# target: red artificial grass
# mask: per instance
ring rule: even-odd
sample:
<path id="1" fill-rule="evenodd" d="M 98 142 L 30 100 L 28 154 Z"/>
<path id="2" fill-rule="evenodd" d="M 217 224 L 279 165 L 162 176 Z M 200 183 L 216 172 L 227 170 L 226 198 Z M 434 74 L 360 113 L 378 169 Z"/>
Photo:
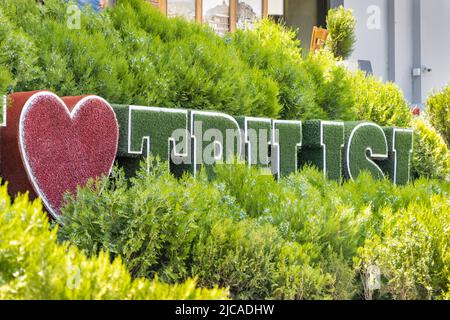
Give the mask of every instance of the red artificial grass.
<path id="1" fill-rule="evenodd" d="M 1 141 L 0 148 L 0 175 L 4 183 L 6 181 L 9 183 L 8 190 L 11 196 L 15 196 L 19 193 L 29 192 L 30 199 L 36 198 L 36 195 L 30 182 L 23 164 L 21 160 L 18 141 L 18 130 L 20 114 L 24 105 L 29 98 L 39 91 L 35 91 L 31 92 L 24 92 L 14 93 L 8 96 L 7 117 L 7 126 L 0 128 L 0 137 Z"/>
<path id="2" fill-rule="evenodd" d="M 109 174 L 117 152 L 118 138 L 118 124 L 114 112 L 105 100 L 95 97 L 71 97 L 63 98 L 64 104 L 52 94 L 42 92 L 37 95 L 26 93 L 15 94 L 11 96 L 13 102 L 8 111 L 8 122 L 9 128 L 8 144 L 2 139 L 2 156 L 4 161 L 6 148 L 12 147 L 14 153 L 13 157 L 7 161 L 9 165 L 4 172 L 2 165 L 2 174 L 8 172 L 4 177 L 9 180 L 15 192 L 29 190 L 30 184 L 36 193 L 41 196 L 46 207 L 53 216 L 59 216 L 65 192 L 76 193 L 77 186 L 84 186 L 89 179 Z M 17 158 L 17 149 L 20 152 L 19 156 L 23 161 Z M 10 116 L 10 111 L 14 113 L 13 120 Z M 15 137 L 16 148 L 12 146 Z M 22 121 L 20 130 L 17 124 Z M 72 119 L 68 112 L 72 112 Z M 19 120 L 18 113 L 22 115 Z"/>

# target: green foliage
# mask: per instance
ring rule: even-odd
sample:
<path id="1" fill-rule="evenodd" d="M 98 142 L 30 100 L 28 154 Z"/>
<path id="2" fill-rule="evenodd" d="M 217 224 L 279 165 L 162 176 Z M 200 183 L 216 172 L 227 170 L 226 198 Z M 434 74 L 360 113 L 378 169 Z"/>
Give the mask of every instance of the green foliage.
<path id="1" fill-rule="evenodd" d="M 354 111 L 358 120 L 369 120 L 382 126 L 409 127 L 412 120 L 409 105 L 405 99 L 403 93 L 397 85 L 389 82 L 385 84 L 379 80 L 371 76 L 367 77 L 361 72 L 354 74 L 352 86 L 355 98 L 354 105 Z"/>
<path id="2" fill-rule="evenodd" d="M 430 205 L 414 203 L 394 213 L 390 208 L 381 209 L 382 222 L 378 234 L 366 239 L 364 246 L 358 252 L 358 258 L 354 259 L 362 275 L 367 273 L 367 267 L 374 265 L 380 267 L 383 283 L 380 291 L 375 293 L 375 297 L 406 300 L 407 299 L 433 299 L 438 298 L 448 289 L 450 270 L 450 251 L 448 246 L 450 239 L 448 229 L 450 225 L 450 207 L 448 195 L 432 196 Z"/>
<path id="3" fill-rule="evenodd" d="M 441 208 L 443 210 L 449 210 L 448 198 L 450 193 L 450 184 L 420 180 L 406 186 L 398 187 L 386 180 L 377 181 L 367 174 L 362 174 L 355 180 L 341 184 L 324 179 L 321 173 L 309 169 L 285 179 L 278 184 L 268 177 L 238 167 L 226 168 L 219 168 L 218 179 L 226 184 L 226 189 L 251 216 L 278 226 L 286 240 L 297 242 L 314 250 L 309 251 L 311 262 L 319 265 L 335 279 L 336 295 L 348 298 L 358 291 L 353 281 L 352 270 L 349 265 L 366 238 L 380 234 L 380 225 L 386 217 L 382 214 L 387 207 L 393 216 L 401 215 L 403 209 L 413 205 Z M 446 270 L 444 264 L 435 267 L 440 270 Z"/>
<path id="4" fill-rule="evenodd" d="M 212 290 L 196 289 L 194 280 L 189 280 L 183 284 L 175 285 L 164 284 L 157 279 L 152 281 L 141 279 L 133 280 L 119 257 L 110 262 L 110 256 L 102 251 L 95 257 L 88 258 L 77 248 L 66 243 L 58 244 L 56 240 L 58 228 L 54 227 L 51 231 L 47 216 L 43 211 L 40 201 L 29 202 L 27 196 L 19 195 L 12 204 L 7 192 L 7 188 L 4 184 L 0 189 L 0 271 L 0 299 L 124 299 L 223 299 L 227 298 L 227 292 L 216 287 Z"/>
<path id="5" fill-rule="evenodd" d="M 450 148 L 450 84 L 440 92 L 434 94 L 429 97 L 426 103 L 427 107 L 427 113 L 429 120 L 431 124 L 442 136 Z"/>
<path id="6" fill-rule="evenodd" d="M 42 5 L 26 0 L 6 0 L 1 3 L 0 28 L 4 27 L 6 40 L 0 38 L 3 48 L 0 58 L 10 70 L 16 83 L 12 88 L 16 91 L 24 90 L 49 89 L 60 95 L 73 95 L 90 93 L 100 95 L 112 103 L 116 103 L 197 109 L 205 109 L 225 111 L 231 114 L 261 115 L 276 117 L 279 109 L 277 84 L 271 79 L 265 77 L 261 71 L 236 58 L 236 51 L 208 29 L 181 19 L 169 19 L 161 15 L 156 9 L 140 0 L 121 0 L 114 9 L 97 14 L 86 8 L 81 15 L 80 29 L 69 29 L 67 25 L 66 2 L 57 0 L 49 0 Z"/>
<path id="7" fill-rule="evenodd" d="M 413 177 L 425 177 L 445 179 L 449 177 L 450 173 L 450 152 L 444 140 L 434 128 L 422 119 L 417 119 L 412 122 L 415 134 L 414 137 L 414 148 L 411 173 Z"/>
<path id="8" fill-rule="evenodd" d="M 450 286 L 449 284 L 448 290 L 441 298 L 444 300 L 450 300 Z M 448 280 L 450 283 L 450 276 Z"/>
<path id="9" fill-rule="evenodd" d="M 330 52 L 323 50 L 310 55 L 303 60 L 301 66 L 301 70 L 309 76 L 313 83 L 313 89 L 315 94 L 314 99 L 316 103 L 323 109 L 323 113 L 316 113 L 315 117 L 305 118 L 305 120 L 309 119 L 338 120 L 355 120 L 355 113 L 353 109 L 354 104 L 353 81 L 353 75 L 342 65 L 336 60 Z"/>
<path id="10" fill-rule="evenodd" d="M 256 23 L 254 30 L 244 31 L 240 30 L 233 34 L 228 36 L 227 41 L 231 46 L 235 47 L 240 58 L 245 61 L 252 67 L 261 70 L 265 76 L 273 80 L 278 85 L 279 91 L 278 99 L 281 105 L 280 116 L 284 119 L 311 119 L 323 114 L 321 106 L 316 103 L 314 97 L 314 85 L 308 75 L 300 67 L 302 59 L 298 41 L 294 32 L 270 20 L 263 20 Z"/>
<path id="11" fill-rule="evenodd" d="M 0 94 L 9 93 L 12 87 L 17 85 L 19 86 L 27 82 L 34 82 L 39 76 L 40 71 L 36 66 L 37 59 L 38 55 L 33 42 L 24 32 L 15 28 L 15 27 L 8 17 L 4 14 L 3 10 L 0 6 L 0 90 Z"/>
<path id="12" fill-rule="evenodd" d="M 57 0 L 49 0 L 43 5 L 25 0 L 3 0 L 0 7 L 0 62 L 0 92 L 42 89 L 49 89 L 60 95 L 97 94 L 114 103 L 160 106 L 164 107 L 217 110 L 230 114 L 301 120 L 313 119 L 370 120 L 383 125 L 408 126 L 410 117 L 407 106 L 400 91 L 392 84 L 385 85 L 375 79 L 351 74 L 327 51 L 303 58 L 294 32 L 269 20 L 263 20 L 256 25 L 255 30 L 240 31 L 221 39 L 208 28 L 176 18 L 169 19 L 161 15 L 158 11 L 139 0 L 121 0 L 114 9 L 97 14 L 86 8 L 81 15 L 80 29 L 68 29 L 67 3 Z"/>
<path id="13" fill-rule="evenodd" d="M 262 20 L 256 24 L 253 31 L 238 31 L 226 39 L 230 44 L 237 48 L 240 58 L 246 61 L 251 66 L 262 70 L 266 76 L 275 81 L 279 87 L 279 101 L 282 107 L 280 114 L 281 119 L 335 119 L 350 120 L 354 119 L 353 109 L 352 76 L 343 66 L 339 65 L 331 53 L 324 51 L 318 54 L 302 58 L 295 32 L 270 20 Z"/>
<path id="14" fill-rule="evenodd" d="M 322 172 L 309 168 L 277 182 L 263 171 L 248 168 L 245 164 L 225 165 L 216 166 L 216 179 L 210 182 L 203 173 L 195 179 L 187 175 L 178 180 L 171 176 L 165 164 L 157 164 L 148 176 L 144 171 L 128 185 L 120 172 L 115 169 L 113 178 L 100 193 L 101 184 L 78 190 L 77 198 L 71 198 L 63 212 L 65 227 L 60 229 L 60 236 L 93 255 L 103 250 L 110 251 L 113 257 L 120 256 L 134 277 L 144 276 L 150 278 L 157 276 L 167 282 L 178 282 L 190 277 L 197 277 L 199 285 L 209 287 L 215 284 L 230 288 L 232 297 L 240 299 L 329 299 L 351 299 L 365 296 L 358 268 L 354 268 L 353 261 L 369 238 L 383 236 L 382 227 L 385 220 L 402 214 L 403 210 L 412 206 L 449 209 L 450 183 L 420 179 L 405 186 L 396 186 L 386 180 L 375 181 L 369 174 L 362 173 L 356 180 L 342 183 L 324 179 Z M 440 278 L 437 291 L 449 284 Z M 444 265 L 434 267 L 436 272 L 446 270 Z M 423 269 L 422 277 L 428 277 Z"/>
<path id="15" fill-rule="evenodd" d="M 340 7 L 329 10 L 326 20 L 327 28 L 329 33 L 327 41 L 327 45 L 335 57 L 345 60 L 350 56 L 353 51 L 356 40 L 355 30 L 356 28 L 356 20 L 351 9 L 346 9 L 342 6 L 338 6 Z"/>
<path id="16" fill-rule="evenodd" d="M 436 178 L 446 178 L 449 174 L 450 170 L 449 161 L 449 152 L 444 140 L 434 128 L 422 119 L 414 120 L 411 114 L 409 106 L 400 89 L 394 83 L 388 83 L 384 84 L 373 77 L 366 77 L 360 72 L 354 75 L 353 84 L 355 100 L 354 109 L 358 119 L 363 120 L 370 120 L 382 126 L 390 126 L 414 129 L 413 156 L 411 166 L 411 177 L 416 178 L 422 176 Z M 441 101 L 440 98 L 436 98 L 434 101 Z"/>
<path id="17" fill-rule="evenodd" d="M 204 173 L 197 179 L 187 176 L 179 180 L 170 175 L 166 164 L 159 164 L 147 175 L 144 168 L 137 177 L 128 184 L 120 171 L 114 171 L 114 176 L 99 194 L 101 183 L 78 191 L 77 199 L 71 198 L 63 214 L 64 228 L 60 229 L 61 236 L 92 255 L 106 249 L 113 257 L 121 256 L 133 276 L 158 277 L 167 282 L 178 282 L 192 276 L 197 277 L 200 285 L 210 287 L 215 284 L 229 287 L 233 297 L 243 299 L 287 298 L 322 298 L 330 296 L 331 276 L 310 265 L 307 253 L 310 248 L 297 244 L 285 242 L 276 227 L 268 225 L 261 225 L 257 220 L 250 218 L 220 186 L 208 181 Z"/>

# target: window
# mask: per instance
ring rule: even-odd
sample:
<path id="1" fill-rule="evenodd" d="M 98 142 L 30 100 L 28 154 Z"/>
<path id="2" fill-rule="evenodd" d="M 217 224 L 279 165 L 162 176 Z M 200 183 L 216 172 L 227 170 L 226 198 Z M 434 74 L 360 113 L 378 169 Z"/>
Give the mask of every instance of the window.
<path id="1" fill-rule="evenodd" d="M 226 32 L 233 31 L 237 28 L 241 29 L 252 28 L 255 21 L 267 16 L 268 6 L 269 1 L 280 1 L 278 0 L 145 0 L 159 7 L 161 11 L 169 17 L 181 16 L 189 20 L 196 20 L 197 22 L 209 25 L 218 35 L 225 35 Z"/>
<path id="2" fill-rule="evenodd" d="M 263 1 L 259 0 L 239 0 L 237 6 L 237 29 L 246 29 L 248 28 L 252 30 L 254 22 L 262 18 L 263 12 Z"/>
<path id="3" fill-rule="evenodd" d="M 230 25 L 230 5 L 229 0 L 203 0 L 203 23 L 208 25 L 219 35 L 223 36 L 227 32 L 231 30 Z"/>
<path id="4" fill-rule="evenodd" d="M 196 0 L 167 0 L 167 17 L 181 16 L 187 19 L 188 20 L 195 20 L 196 16 Z"/>

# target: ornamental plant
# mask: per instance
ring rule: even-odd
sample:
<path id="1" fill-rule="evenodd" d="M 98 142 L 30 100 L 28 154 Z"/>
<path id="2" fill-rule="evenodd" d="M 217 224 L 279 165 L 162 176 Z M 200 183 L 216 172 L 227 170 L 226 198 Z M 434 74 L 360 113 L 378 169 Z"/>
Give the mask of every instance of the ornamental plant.
<path id="1" fill-rule="evenodd" d="M 168 19 L 151 6 L 140 0 L 121 0 L 114 9 L 97 14 L 86 6 L 81 13 L 80 28 L 68 29 L 67 22 L 70 17 L 67 12 L 68 3 L 57 0 L 46 1 L 44 5 L 24 0 L 4 0 L 0 6 L 1 15 L 8 21 L 10 28 L 5 34 L 18 33 L 17 39 L 11 38 L 14 45 L 5 51 L 11 58 L 5 61 L 7 68 L 14 71 L 23 67 L 27 74 L 11 88 L 17 91 L 48 89 L 61 96 L 93 93 L 115 103 L 128 103 L 197 109 L 221 110 L 233 114 L 240 114 L 276 116 L 279 110 L 277 84 L 265 77 L 258 69 L 252 68 L 235 56 L 235 51 L 227 46 L 222 39 L 208 29 L 181 19 Z M 22 59 L 17 58 L 22 52 L 28 54 Z M 15 80 L 21 75 L 12 74 Z"/>
<path id="2" fill-rule="evenodd" d="M 301 65 L 302 58 L 301 54 L 300 43 L 296 38 L 296 33 L 289 29 L 270 20 L 262 20 L 255 23 L 253 30 L 240 30 L 227 36 L 226 40 L 230 46 L 236 48 L 238 56 L 252 67 L 263 71 L 264 75 L 278 84 L 279 91 L 278 98 L 281 105 L 279 112 L 280 117 L 284 119 L 298 119 L 300 118 L 309 119 L 328 117 L 321 106 L 315 101 L 314 84 L 311 78 Z"/>
<path id="3" fill-rule="evenodd" d="M 356 119 L 354 107 L 355 103 L 354 90 L 354 75 L 350 72 L 334 58 L 332 54 L 326 50 L 322 50 L 315 54 L 307 56 L 302 62 L 301 66 L 301 70 L 307 74 L 312 81 L 315 94 L 314 97 L 315 102 L 323 109 L 325 115 L 323 117 L 317 116 L 312 119 L 346 120 L 347 121 Z M 362 120 L 371 120 L 370 118 Z"/>
<path id="4" fill-rule="evenodd" d="M 384 238 L 383 222 L 401 215 L 405 209 L 413 206 L 442 210 L 449 210 L 450 183 L 421 179 L 405 186 L 396 186 L 387 180 L 376 181 L 368 174 L 362 174 L 354 181 L 341 183 L 325 179 L 322 172 L 309 168 L 276 182 L 270 175 L 242 164 L 217 166 L 215 179 L 209 182 L 204 173 L 195 179 L 187 175 L 178 180 L 170 175 L 166 164 L 159 163 L 148 175 L 144 169 L 129 185 L 117 169 L 102 191 L 95 184 L 88 188 L 80 189 L 76 198 L 70 196 L 63 212 L 64 227 L 60 229 L 60 238 L 65 239 L 94 255 L 103 250 L 109 250 L 113 256 L 121 256 L 134 277 L 144 276 L 151 279 L 157 276 L 166 282 L 179 282 L 188 277 L 197 277 L 199 285 L 208 287 L 214 284 L 229 288 L 233 298 L 240 299 L 352 299 L 365 297 L 364 287 L 365 279 L 360 277 L 361 267 L 353 262 L 363 258 L 361 253 L 367 242 L 374 237 Z M 438 273 L 445 274 L 446 264 L 440 263 L 433 269 L 422 269 L 418 271 L 423 278 L 440 279 L 429 298 L 439 298 L 447 282 Z M 409 262 L 405 259 L 401 270 L 406 270 Z M 424 257 L 438 262 L 434 256 L 429 256 L 424 252 Z M 426 234 L 419 234 L 419 239 L 428 239 Z M 409 226 L 405 232 L 416 230 Z M 444 216 L 443 229 L 447 222 Z M 446 254 L 445 246 L 440 249 Z"/>
<path id="5" fill-rule="evenodd" d="M 99 193 L 102 184 L 95 184 L 88 188 L 80 189 L 76 198 L 70 197 L 62 216 L 65 227 L 60 229 L 60 236 L 92 255 L 106 249 L 113 257 L 120 256 L 133 276 L 153 278 L 157 276 L 166 283 L 179 282 L 192 276 L 197 278 L 199 285 L 209 287 L 217 284 L 222 287 L 229 287 L 232 297 L 240 299 L 297 298 L 311 299 L 331 297 L 333 277 L 310 264 L 309 251 L 314 250 L 312 245 L 303 247 L 299 244 L 285 241 L 276 227 L 270 224 L 262 225 L 257 219 L 251 218 L 221 186 L 208 182 L 205 173 L 195 179 L 190 175 L 178 180 L 170 174 L 166 164 L 158 163 L 148 175 L 144 164 L 138 176 L 128 183 L 120 169 L 114 171 L 112 180 L 108 180 L 104 189 Z"/>
<path id="6" fill-rule="evenodd" d="M 414 151 L 412 159 L 412 173 L 413 177 L 426 177 L 433 178 L 448 179 L 450 174 L 450 152 L 442 137 L 426 120 L 418 118 L 412 122 L 415 134 L 414 143 Z"/>
<path id="7" fill-rule="evenodd" d="M 326 45 L 334 55 L 337 58 L 345 60 L 350 56 L 353 51 L 356 40 L 355 30 L 356 28 L 356 20 L 351 9 L 346 9 L 342 6 L 338 6 L 340 7 L 329 10 L 326 20 L 327 28 L 329 33 Z"/>
<path id="8" fill-rule="evenodd" d="M 37 67 L 38 61 L 38 54 L 37 49 L 32 38 L 20 29 L 17 29 L 10 17 L 5 14 L 2 8 L 0 8 L 0 90 L 0 94 L 5 94 L 10 92 L 12 88 L 36 81 L 41 75 L 41 69 Z"/>
<path id="9" fill-rule="evenodd" d="M 352 86 L 354 94 L 354 102 L 353 109 L 356 114 L 356 119 L 366 120 L 370 120 L 380 125 L 385 126 L 410 127 L 412 116 L 410 112 L 410 107 L 405 98 L 400 88 L 395 84 L 389 82 L 385 84 L 379 80 L 372 76 L 366 77 L 364 73 L 360 72 L 356 72 L 352 78 Z"/>
<path id="10" fill-rule="evenodd" d="M 442 136 L 446 142 L 448 147 L 450 144 L 450 84 L 440 92 L 432 94 L 428 99 L 426 103 L 427 107 L 426 109 L 429 120 L 432 125 Z"/>
<path id="11" fill-rule="evenodd" d="M 51 228 L 46 213 L 43 212 L 40 200 L 30 202 L 27 195 L 20 195 L 12 202 L 7 192 L 7 186 L 3 184 L 0 188 L 0 232 L 2 236 L 0 240 L 0 299 L 52 299 L 163 299 L 226 299 L 228 295 L 226 290 L 219 289 L 215 287 L 211 290 L 197 289 L 195 281 L 191 279 L 182 284 L 170 285 L 163 283 L 157 279 L 151 280 L 139 279 L 133 280 L 119 257 L 111 261 L 111 256 L 103 251 L 99 252 L 98 256 L 88 257 L 74 246 L 65 243 L 57 244 L 58 226 Z"/>
<path id="12" fill-rule="evenodd" d="M 418 203 L 411 203 L 394 214 L 390 208 L 383 208 L 380 213 L 382 218 L 379 231 L 366 239 L 364 246 L 359 249 L 355 262 L 362 275 L 367 275 L 366 269 L 374 264 L 380 268 L 383 282 L 381 289 L 375 292 L 375 297 L 383 299 L 433 299 L 438 298 L 446 292 L 449 284 L 448 279 L 450 272 L 449 267 L 450 263 L 449 236 L 447 229 L 449 227 L 450 213 L 448 201 L 448 195 L 444 196 L 432 196 L 430 205 L 425 205 Z"/>

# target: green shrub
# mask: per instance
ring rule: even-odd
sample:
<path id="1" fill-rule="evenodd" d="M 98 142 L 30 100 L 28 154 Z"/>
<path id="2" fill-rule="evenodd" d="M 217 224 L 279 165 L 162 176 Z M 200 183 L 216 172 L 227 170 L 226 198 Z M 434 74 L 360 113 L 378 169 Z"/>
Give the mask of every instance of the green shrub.
<path id="1" fill-rule="evenodd" d="M 450 194 L 450 184 L 421 179 L 405 186 L 396 186 L 387 180 L 377 181 L 368 173 L 362 174 L 354 181 L 348 181 L 343 184 L 325 179 L 321 173 L 311 169 L 306 169 L 279 182 L 274 181 L 270 176 L 260 174 L 254 170 L 249 171 L 246 167 L 235 166 L 230 168 L 222 166 L 218 168 L 217 180 L 226 185 L 225 189 L 241 205 L 250 216 L 257 217 L 259 221 L 277 225 L 284 239 L 297 242 L 312 249 L 309 253 L 311 263 L 332 276 L 337 291 L 335 297 L 350 299 L 357 291 L 356 284 L 352 281 L 354 274 L 351 269 L 351 261 L 368 236 L 378 233 L 383 218 L 381 213 L 384 208 L 389 208 L 395 213 L 415 203 L 425 206 L 431 206 L 433 197 L 437 195 L 447 199 Z"/>
<path id="2" fill-rule="evenodd" d="M 338 63 L 331 53 L 327 52 L 309 56 L 303 60 L 295 32 L 270 20 L 263 20 L 256 24 L 253 31 L 239 31 L 228 37 L 228 41 L 238 50 L 239 56 L 251 66 L 262 70 L 264 74 L 279 85 L 279 94 L 278 98 L 281 105 L 280 118 L 285 119 L 337 119 L 350 120 L 354 119 L 353 109 L 352 78 L 350 73 Z"/>
<path id="3" fill-rule="evenodd" d="M 195 289 L 195 281 L 189 279 L 186 283 L 172 286 L 162 283 L 156 279 L 152 281 L 141 279 L 132 280 L 130 275 L 121 261 L 120 257 L 111 262 L 108 254 L 101 252 L 95 257 L 87 258 L 81 251 L 67 243 L 57 244 L 56 240 L 58 228 L 50 229 L 47 215 L 43 212 L 40 201 L 29 202 L 27 196 L 18 196 L 12 204 L 6 188 L 3 184 L 0 188 L 0 269 L 0 299 L 223 299 L 227 297 L 227 292 L 216 287 L 212 290 L 200 289 Z"/>
<path id="4" fill-rule="evenodd" d="M 224 165 L 216 167 L 216 179 L 210 182 L 203 174 L 196 178 L 186 176 L 179 180 L 170 175 L 167 167 L 160 164 L 148 176 L 144 171 L 128 185 L 116 169 L 113 178 L 99 194 L 99 186 L 79 190 L 77 198 L 70 198 L 63 215 L 65 227 L 60 230 L 61 238 L 66 239 L 92 255 L 102 250 L 110 251 L 113 257 L 120 255 L 134 277 L 143 276 L 150 278 L 157 276 L 166 282 L 179 282 L 188 277 L 198 277 L 199 285 L 209 287 L 214 284 L 230 288 L 233 298 L 244 299 L 254 298 L 303 299 L 349 299 L 363 295 L 361 279 L 356 276 L 359 269 L 354 269 L 353 260 L 367 240 L 383 234 L 383 226 L 387 209 L 394 215 L 401 215 L 404 209 L 413 206 L 432 207 L 436 199 L 449 199 L 450 183 L 420 179 L 405 186 L 395 186 L 387 180 L 377 181 L 365 172 L 355 180 L 341 183 L 324 179 L 322 172 L 309 168 L 277 182 L 269 175 L 243 165 Z M 436 266 L 436 270 L 444 271 L 444 267 Z M 424 268 L 422 276 L 428 277 Z M 441 201 L 441 206 L 450 205 Z M 439 288 L 445 285 L 442 279 Z"/>
<path id="5" fill-rule="evenodd" d="M 353 87 L 355 99 L 354 109 L 357 120 L 369 120 L 383 126 L 410 127 L 412 116 L 410 112 L 410 108 L 402 92 L 398 86 L 389 82 L 385 84 L 379 80 L 371 76 L 367 77 L 361 72 L 354 74 L 352 87 Z"/>
<path id="6" fill-rule="evenodd" d="M 445 140 L 448 146 L 450 147 L 450 84 L 440 92 L 434 94 L 429 97 L 426 103 L 427 107 L 427 112 L 429 120 L 432 125 L 442 136 Z"/>
<path id="7" fill-rule="evenodd" d="M 257 220 L 250 218 L 220 186 L 209 182 L 204 174 L 197 179 L 187 176 L 178 181 L 170 174 L 166 165 L 158 164 L 148 176 L 144 168 L 129 186 L 120 171 L 115 171 L 113 180 L 108 182 L 102 192 L 98 195 L 99 185 L 79 190 L 77 198 L 71 198 L 63 213 L 64 228 L 59 229 L 61 236 L 92 255 L 106 249 L 114 257 L 120 255 L 133 276 L 158 277 L 167 282 L 179 282 L 189 277 L 197 277 L 199 285 L 210 287 L 214 284 L 229 287 L 233 297 L 238 299 L 295 298 L 318 298 L 328 296 L 332 278 L 319 269 L 309 265 L 308 254 L 291 252 L 293 256 L 290 262 L 286 262 L 283 253 L 290 244 L 285 242 L 275 227 L 270 225 L 261 226 Z M 286 279 L 296 279 L 302 277 L 304 282 L 286 282 Z"/>
<path id="8" fill-rule="evenodd" d="M 294 32 L 270 20 L 262 20 L 256 23 L 254 29 L 245 31 L 240 30 L 229 36 L 226 40 L 229 44 L 237 49 L 239 57 L 246 62 L 252 67 L 263 71 L 264 75 L 272 80 L 278 85 L 279 91 L 278 99 L 282 108 L 280 111 L 280 117 L 284 119 L 311 119 L 322 115 L 323 111 L 319 105 L 315 102 L 314 95 L 314 87 L 312 81 L 308 76 L 300 67 L 302 59 L 298 41 Z"/>
<path id="9" fill-rule="evenodd" d="M 450 154 L 444 140 L 434 128 L 425 121 L 421 119 L 413 119 L 409 106 L 400 89 L 394 84 L 389 82 L 385 84 L 373 77 L 365 77 L 360 71 L 354 75 L 353 84 L 355 101 L 354 108 L 358 120 L 369 120 L 383 126 L 389 126 L 409 128 L 414 128 L 413 156 L 411 162 L 411 176 L 414 178 L 422 177 L 437 178 L 446 178 L 450 172 Z M 439 97 L 433 101 L 440 101 Z"/>
<path id="10" fill-rule="evenodd" d="M 342 6 L 329 10 L 326 20 L 327 27 L 329 34 L 326 45 L 333 53 L 336 58 L 347 59 L 353 51 L 356 40 L 355 30 L 356 28 L 356 20 L 351 9 L 346 9 Z"/>
<path id="11" fill-rule="evenodd" d="M 13 86 L 20 86 L 28 82 L 33 82 L 40 77 L 40 70 L 37 66 L 38 54 L 34 42 L 29 36 L 19 29 L 18 30 L 6 15 L 1 6 L 0 9 L 0 90 L 0 94 L 4 94 L 10 91 Z"/>
<path id="12" fill-rule="evenodd" d="M 353 76 L 347 69 L 336 60 L 330 52 L 323 50 L 315 54 L 310 55 L 304 59 L 301 65 L 301 71 L 307 74 L 312 81 L 315 95 L 314 98 L 316 104 L 322 108 L 324 112 L 323 114 L 318 113 L 311 119 L 350 120 L 355 120 L 355 113 L 353 109 L 354 104 L 353 83 Z"/>
<path id="13" fill-rule="evenodd" d="M 49 89 L 60 95 L 95 94 L 100 95 L 112 103 L 151 105 L 182 108 L 220 110 L 231 114 L 276 117 L 280 108 L 277 84 L 258 69 L 249 66 L 246 62 L 236 58 L 236 52 L 209 29 L 181 19 L 167 19 L 158 10 L 140 0 L 121 0 L 114 9 L 97 14 L 87 7 L 81 14 L 80 29 L 69 29 L 67 25 L 66 2 L 57 0 L 49 0 L 42 5 L 26 0 L 6 0 L 1 3 L 0 25 L 5 31 L 4 49 L 0 55 L 0 59 L 11 72 L 16 83 L 10 88 L 16 91 L 26 90 Z"/>
<path id="14" fill-rule="evenodd" d="M 411 172 L 413 177 L 425 177 L 445 179 L 450 175 L 450 152 L 443 139 L 435 129 L 425 121 L 421 119 L 417 119 L 412 122 L 415 134 L 414 135 L 414 147 Z"/>
<path id="15" fill-rule="evenodd" d="M 448 290 L 441 298 L 444 300 L 450 300 L 450 285 L 448 286 Z M 448 281 L 450 283 L 450 278 L 449 276 Z"/>
<path id="16" fill-rule="evenodd" d="M 450 241 L 448 229 L 450 225 L 450 204 L 447 196 L 433 196 L 429 204 L 425 206 L 419 203 L 414 203 L 394 213 L 390 208 L 381 209 L 382 221 L 379 232 L 366 240 L 365 245 L 361 248 L 355 261 L 356 266 L 364 275 L 369 266 L 378 266 L 383 279 L 380 291 L 372 293 L 377 298 L 404 299 L 432 299 L 439 298 L 447 289 L 449 284 L 450 264 L 450 251 L 448 245 Z"/>

